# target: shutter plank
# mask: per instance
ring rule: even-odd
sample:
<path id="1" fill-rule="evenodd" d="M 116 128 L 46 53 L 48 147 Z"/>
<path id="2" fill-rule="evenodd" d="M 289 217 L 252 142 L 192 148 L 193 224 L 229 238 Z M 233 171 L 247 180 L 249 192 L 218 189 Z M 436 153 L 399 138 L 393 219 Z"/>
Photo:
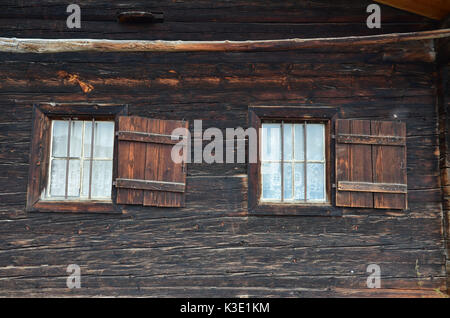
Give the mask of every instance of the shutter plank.
<path id="1" fill-rule="evenodd" d="M 350 181 L 350 164 L 349 160 L 350 156 L 350 150 L 351 144 L 341 144 L 336 141 L 335 151 L 336 150 L 335 156 L 336 158 L 336 179 L 337 183 L 341 180 Z M 351 206 L 351 193 L 336 190 L 336 206 Z M 337 120 L 336 125 L 336 135 L 341 134 L 346 134 L 350 133 L 350 120 Z"/>
<path id="2" fill-rule="evenodd" d="M 347 144 L 336 142 L 336 175 L 337 181 L 368 182 L 372 182 L 372 164 L 371 145 L 363 144 Z M 373 207 L 373 193 L 363 192 L 339 191 L 336 191 L 336 206 L 359 207 Z M 364 120 L 338 120 L 336 124 L 337 135 L 345 134 L 366 135 L 370 135 L 371 131 L 370 125 L 370 121 Z"/>
<path id="3" fill-rule="evenodd" d="M 401 145 L 396 146 L 392 145 L 373 145 L 372 151 L 373 161 L 373 174 L 375 183 L 387 183 L 406 184 L 406 147 Z M 407 193 L 374 193 L 374 208 L 407 209 Z M 381 121 L 372 121 L 371 130 L 372 135 L 396 136 L 406 138 L 406 127 L 404 123 Z"/>
<path id="4" fill-rule="evenodd" d="M 146 150 L 145 179 L 158 181 L 184 183 L 186 182 L 185 173 L 185 163 L 174 163 L 171 158 L 171 153 L 173 145 L 169 144 L 155 143 L 147 143 Z M 180 207 L 184 206 L 184 193 L 153 191 L 145 191 L 143 203 L 146 206 L 173 207 Z M 168 120 L 148 119 L 148 133 L 171 135 L 172 131 L 177 128 L 182 127 L 188 128 L 187 122 Z"/>
<path id="5" fill-rule="evenodd" d="M 121 140 L 118 146 L 118 174 L 120 178 L 131 179 L 145 179 L 145 158 L 146 144 L 144 143 Z M 119 130 L 126 131 L 133 131 L 142 132 L 147 130 L 147 119 L 145 118 L 134 116 L 121 116 L 119 119 Z M 117 188 L 117 204 L 143 204 L 143 190 L 137 189 L 131 189 Z"/>

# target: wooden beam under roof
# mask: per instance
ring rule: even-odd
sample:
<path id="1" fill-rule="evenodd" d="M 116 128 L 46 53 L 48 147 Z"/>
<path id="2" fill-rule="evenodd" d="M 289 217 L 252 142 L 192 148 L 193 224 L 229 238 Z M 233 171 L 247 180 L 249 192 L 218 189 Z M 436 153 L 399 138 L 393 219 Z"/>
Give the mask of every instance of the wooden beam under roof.
<path id="1" fill-rule="evenodd" d="M 438 30 L 404 33 L 397 33 L 366 36 L 357 36 L 330 38 L 320 38 L 302 39 L 298 38 L 286 39 L 244 41 L 177 41 L 155 40 L 118 40 L 96 39 L 47 39 L 29 38 L 25 39 L 15 38 L 0 38 L 0 52 L 21 53 L 50 53 L 73 52 L 201 52 L 243 52 L 296 50 L 306 48 L 344 47 L 353 46 L 378 45 L 410 41 L 444 38 L 450 37 L 450 29 L 438 29 Z"/>
<path id="2" fill-rule="evenodd" d="M 441 20 L 447 17 L 450 13 L 450 0 L 374 0 L 377 2 L 410 12 L 427 17 L 433 19 L 437 20 Z"/>

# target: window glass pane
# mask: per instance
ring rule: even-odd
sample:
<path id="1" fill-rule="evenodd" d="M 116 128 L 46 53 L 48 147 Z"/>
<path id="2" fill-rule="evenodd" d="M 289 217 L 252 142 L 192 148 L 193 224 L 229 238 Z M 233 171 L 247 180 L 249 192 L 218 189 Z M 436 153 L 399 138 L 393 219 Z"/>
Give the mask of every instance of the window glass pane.
<path id="1" fill-rule="evenodd" d="M 93 160 L 92 173 L 91 198 L 102 198 L 111 197 L 112 177 L 112 160 Z M 90 164 L 90 160 L 85 160 L 83 168 L 83 190 L 82 197 L 88 197 L 89 193 L 89 180 Z"/>
<path id="2" fill-rule="evenodd" d="M 293 133 L 292 124 L 284 124 L 284 136 L 283 134 L 284 144 L 283 146 L 284 150 L 284 160 L 292 160 L 293 154 L 293 142 L 292 138 Z"/>
<path id="3" fill-rule="evenodd" d="M 304 125 L 302 124 L 295 124 L 294 126 L 295 136 L 294 140 L 295 140 L 294 152 L 295 160 L 303 161 L 304 159 Z"/>
<path id="4" fill-rule="evenodd" d="M 316 200 L 325 201 L 325 193 L 324 189 L 325 185 L 324 176 L 324 164 L 320 163 L 307 163 L 307 200 Z"/>
<path id="5" fill-rule="evenodd" d="M 292 180 L 293 176 L 292 171 L 292 163 L 285 163 L 284 166 L 284 199 L 289 200 L 293 198 L 293 187 Z"/>
<path id="6" fill-rule="evenodd" d="M 262 167 L 262 199 L 276 199 L 281 200 L 281 167 L 280 163 L 263 163 L 261 167 Z"/>
<path id="7" fill-rule="evenodd" d="M 262 160 L 280 160 L 281 156 L 281 147 L 280 124 L 262 124 Z"/>
<path id="8" fill-rule="evenodd" d="M 49 191 L 50 196 L 64 196 L 65 194 L 65 188 L 66 166 L 66 160 L 62 159 L 55 159 L 51 161 L 51 166 L 50 189 L 50 193 Z"/>
<path id="9" fill-rule="evenodd" d="M 69 121 L 54 120 L 53 125 L 52 156 L 57 157 L 67 157 L 67 146 L 68 140 L 67 138 L 68 134 L 68 127 Z M 82 128 L 82 121 L 72 121 L 71 126 L 70 151 L 70 157 L 81 157 Z"/>
<path id="10" fill-rule="evenodd" d="M 94 141 L 94 158 L 113 158 L 114 134 L 114 122 L 97 121 L 99 122 L 95 122 Z M 85 124 L 85 130 L 84 153 L 84 157 L 89 159 L 90 155 L 91 145 L 92 122 L 86 121 Z"/>
<path id="11" fill-rule="evenodd" d="M 304 164 L 302 163 L 296 163 L 294 166 L 294 182 L 295 186 L 294 191 L 294 199 L 297 200 L 304 200 L 305 198 L 304 176 Z"/>
<path id="12" fill-rule="evenodd" d="M 57 157 L 67 157 L 67 143 L 68 125 L 68 121 L 55 120 L 54 122 L 53 120 L 52 145 L 52 156 Z"/>
<path id="13" fill-rule="evenodd" d="M 81 121 L 72 121 L 71 123 L 71 127 L 70 148 L 70 156 L 73 157 L 81 157 L 82 136 L 82 132 L 83 122 Z"/>
<path id="14" fill-rule="evenodd" d="M 53 159 L 52 162 L 51 172 L 50 191 L 50 196 L 54 197 L 65 196 L 66 165 L 67 160 L 63 159 Z M 69 161 L 68 196 L 74 197 L 78 197 L 80 192 L 80 160 L 74 159 Z"/>
<path id="15" fill-rule="evenodd" d="M 320 161 L 324 160 L 324 124 L 306 124 L 307 134 L 307 160 L 316 160 Z"/>
<path id="16" fill-rule="evenodd" d="M 80 195 L 80 160 L 76 159 L 72 159 L 74 160 L 69 160 L 69 170 L 68 191 L 68 196 L 75 197 L 79 197 Z"/>

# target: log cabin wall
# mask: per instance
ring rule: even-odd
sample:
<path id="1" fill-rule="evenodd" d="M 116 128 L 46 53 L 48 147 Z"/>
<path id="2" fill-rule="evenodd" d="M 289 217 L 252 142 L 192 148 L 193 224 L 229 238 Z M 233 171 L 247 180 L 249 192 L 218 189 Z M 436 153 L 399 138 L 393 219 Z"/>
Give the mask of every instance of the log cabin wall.
<path id="1" fill-rule="evenodd" d="M 442 203 L 439 158 L 438 112 L 436 106 L 437 76 L 433 41 L 414 41 L 400 44 L 354 48 L 314 49 L 280 52 L 216 53 L 118 53 L 0 54 L 0 296 L 276 296 L 297 297 L 320 296 L 441 296 L 446 288 L 445 252 L 442 221 Z M 247 166 L 243 164 L 188 164 L 186 208 L 155 208 L 126 206 L 122 215 L 47 213 L 29 213 L 25 211 L 33 102 L 80 102 L 129 104 L 129 114 L 164 119 L 203 119 L 203 128 L 247 127 L 248 105 L 280 105 L 337 106 L 341 118 L 360 119 L 401 120 L 407 124 L 408 211 L 343 208 L 343 217 L 247 217 Z M 79 1 L 83 26 L 78 30 L 66 29 L 66 2 L 42 1 L 36 5 L 9 0 L 2 2 L 0 13 L 0 33 L 2 37 L 197 40 L 240 40 L 361 35 L 436 29 L 434 21 L 382 5 L 382 30 L 368 29 L 365 24 L 368 1 L 285 1 L 243 2 L 215 1 L 163 2 L 156 8 L 144 1 L 122 1 L 120 6 L 108 1 Z M 116 12 L 129 9 L 164 11 L 166 22 L 152 25 L 121 25 L 114 21 Z M 368 289 L 366 267 L 373 262 L 381 267 L 381 289 Z M 78 264 L 81 268 L 81 288 L 69 290 L 66 285 L 68 264 Z M 90 84 L 92 90 L 85 92 L 79 82 Z M 75 75 L 79 81 L 69 80 L 67 74 Z"/>
<path id="2" fill-rule="evenodd" d="M 450 125 L 449 116 L 450 100 L 449 96 L 450 92 L 450 84 L 449 80 L 450 70 L 450 39 L 441 39 L 436 41 L 437 64 L 437 102 L 439 117 L 439 134 L 440 156 L 441 180 L 443 200 L 443 233 L 446 246 L 447 287 L 450 288 L 450 202 L 450 176 L 449 172 L 450 168 Z M 450 26 L 450 20 L 448 17 L 441 25 L 442 29 Z"/>

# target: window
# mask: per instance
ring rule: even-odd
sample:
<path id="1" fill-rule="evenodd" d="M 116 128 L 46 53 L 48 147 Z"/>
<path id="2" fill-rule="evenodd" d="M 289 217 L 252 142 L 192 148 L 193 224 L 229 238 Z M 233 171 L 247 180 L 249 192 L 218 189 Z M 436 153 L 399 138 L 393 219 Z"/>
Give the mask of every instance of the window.
<path id="1" fill-rule="evenodd" d="M 112 184 L 117 174 L 117 142 L 115 135 L 120 117 L 127 114 L 128 109 L 127 105 L 108 104 L 57 104 L 42 103 L 33 106 L 33 124 L 27 194 L 27 211 L 40 212 L 80 212 L 117 213 L 121 211 L 115 203 L 116 191 Z"/>
<path id="2" fill-rule="evenodd" d="M 293 123 L 281 121 L 281 123 L 263 123 L 261 141 L 261 181 L 262 185 L 261 202 L 308 203 L 324 203 L 327 199 L 326 194 L 325 123 Z"/>
<path id="3" fill-rule="evenodd" d="M 127 116 L 127 105 L 101 104 L 42 104 L 33 106 L 33 124 L 27 197 L 27 212 L 81 212 L 114 213 L 121 212 L 121 204 L 138 204 L 146 206 L 169 207 L 184 207 L 186 170 L 186 162 L 174 162 L 171 158 L 172 146 L 180 141 L 170 134 L 178 127 L 187 132 L 188 122 L 184 121 L 154 119 L 135 116 Z M 187 136 L 175 136 L 182 140 Z"/>
<path id="4" fill-rule="evenodd" d="M 70 118 L 66 120 L 52 120 L 50 155 L 49 166 L 49 176 L 46 199 L 57 200 L 111 200 L 114 139 L 114 121 L 99 121 L 94 118 L 90 121 L 74 120 Z"/>
<path id="5" fill-rule="evenodd" d="M 334 194 L 331 190 L 334 170 L 331 164 L 333 157 L 331 149 L 334 145 L 331 135 L 337 110 L 333 107 L 284 106 L 250 106 L 249 111 L 249 126 L 258 130 L 258 140 L 259 154 L 257 163 L 249 163 L 248 172 L 249 176 L 248 187 L 248 208 L 250 214 L 267 215 L 341 215 L 341 211 L 334 207 Z"/>
<path id="6" fill-rule="evenodd" d="M 406 129 L 405 123 L 394 121 L 364 120 L 358 119 L 337 119 L 337 107 L 283 106 L 249 106 L 249 126 L 258 130 L 258 140 L 259 154 L 257 163 L 248 162 L 248 205 L 249 215 L 292 215 L 335 216 L 342 215 L 344 208 L 358 208 L 406 210 L 408 206 L 407 198 Z"/>

